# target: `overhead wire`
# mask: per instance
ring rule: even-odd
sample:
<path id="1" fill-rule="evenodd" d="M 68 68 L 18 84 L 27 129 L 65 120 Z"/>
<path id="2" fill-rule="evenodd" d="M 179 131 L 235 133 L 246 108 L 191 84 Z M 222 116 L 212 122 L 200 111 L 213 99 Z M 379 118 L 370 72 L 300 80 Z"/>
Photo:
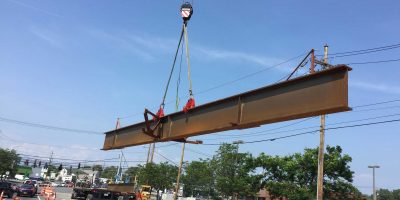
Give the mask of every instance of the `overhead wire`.
<path id="1" fill-rule="evenodd" d="M 43 124 L 35 123 L 24 121 L 18 120 L 2 117 L 0 117 L 0 121 L 11 123 L 28 126 L 40 128 L 49 129 L 54 130 L 71 132 L 76 133 L 94 134 L 97 135 L 103 134 L 103 133 L 96 131 L 85 130 L 79 129 L 66 128 L 62 127 L 47 125 Z"/>
<path id="2" fill-rule="evenodd" d="M 308 127 L 303 127 L 295 129 L 286 130 L 284 131 L 272 132 L 272 130 L 275 130 L 279 128 L 262 131 L 261 131 L 250 133 L 239 135 L 234 135 L 228 136 L 230 135 L 225 135 L 225 136 L 230 138 L 231 139 L 236 138 L 234 139 L 240 138 L 256 137 L 261 136 L 278 134 L 283 133 L 291 132 L 295 131 L 317 128 L 321 126 L 310 126 Z M 400 113 L 395 113 L 397 114 L 386 115 L 373 117 L 360 119 L 347 121 L 334 123 L 327 124 L 326 126 L 330 126 L 340 124 L 352 123 L 357 122 L 370 120 L 377 119 L 392 117 L 400 115 Z M 219 137 L 221 138 L 203 139 L 204 140 L 210 140 L 227 139 L 224 137 Z"/>
<path id="3" fill-rule="evenodd" d="M 289 138 L 298 136 L 303 135 L 314 133 L 320 131 L 319 129 L 317 130 L 315 130 L 298 133 L 284 136 L 272 138 L 265 139 L 259 140 L 249 141 L 245 141 L 242 143 L 240 144 L 250 144 L 264 142 L 269 141 L 273 141 L 281 139 Z M 400 119 L 395 119 L 391 120 L 381 121 L 376 122 L 372 122 L 368 123 L 351 125 L 345 126 L 336 127 L 326 128 L 323 130 L 334 130 L 338 129 L 351 128 L 364 126 L 368 126 L 373 125 L 390 123 L 399 122 L 400 120 Z M 217 146 L 222 144 L 224 143 L 204 143 L 201 145 L 206 145 Z"/>
<path id="4" fill-rule="evenodd" d="M 231 134 L 241 134 L 241 136 L 252 135 L 260 133 L 262 133 L 274 131 L 280 129 L 286 128 L 294 125 L 299 124 L 312 119 L 317 118 L 315 117 L 310 117 L 289 124 L 266 130 L 258 131 L 242 134 L 242 132 L 233 133 L 229 134 L 215 134 L 216 136 L 231 137 L 235 137 Z M 394 100 L 383 101 L 360 105 L 352 106 L 353 109 L 358 109 L 358 108 L 374 106 L 378 105 L 387 104 L 391 103 L 400 102 L 400 99 L 392 99 Z M 354 110 L 351 112 L 345 112 L 343 113 L 348 113 L 365 111 L 374 110 L 378 110 L 376 109 L 371 109 L 367 110 Z M 388 109 L 385 107 L 381 108 L 379 109 Z M 394 108 L 394 106 L 390 106 L 392 107 L 387 107 L 390 108 Z M 221 139 L 219 138 L 212 138 L 215 139 Z M 339 114 L 344 114 L 342 113 L 336 113 Z M 400 107 L 400 106 L 396 106 L 396 107 Z"/>
<path id="5" fill-rule="evenodd" d="M 347 63 L 347 65 L 359 65 L 370 64 L 383 63 L 392 62 L 396 62 L 400 61 L 400 59 L 391 59 L 389 60 L 385 60 L 375 61 L 359 62 Z"/>

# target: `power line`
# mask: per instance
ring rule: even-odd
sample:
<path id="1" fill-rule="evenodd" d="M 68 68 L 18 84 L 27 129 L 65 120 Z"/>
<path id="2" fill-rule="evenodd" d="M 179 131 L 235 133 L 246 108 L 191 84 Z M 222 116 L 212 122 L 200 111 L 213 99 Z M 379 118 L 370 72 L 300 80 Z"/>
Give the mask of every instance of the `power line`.
<path id="1" fill-rule="evenodd" d="M 178 166 L 178 164 L 172 160 L 168 158 L 156 151 L 155 152 L 156 154 L 160 156 L 166 160 L 171 162 L 176 166 Z"/>
<path id="2" fill-rule="evenodd" d="M 272 135 L 282 133 L 290 132 L 307 129 L 316 128 L 321 127 L 319 126 L 311 126 L 309 127 L 305 127 L 283 131 L 277 132 L 270 132 L 277 129 L 273 129 L 262 131 L 261 131 L 254 133 L 243 134 L 239 136 L 233 136 L 225 135 L 228 137 L 233 138 L 254 137 L 268 135 Z M 395 114 L 387 115 L 373 117 L 360 119 L 348 121 L 334 123 L 328 124 L 326 125 L 328 126 L 340 124 L 352 123 L 357 122 L 369 120 L 385 118 L 390 117 L 399 116 L 400 114 L 400 113 Z M 225 138 L 214 138 L 211 140 L 223 139 L 227 139 Z M 259 133 L 261 134 L 256 134 Z"/>
<path id="3" fill-rule="evenodd" d="M 269 132 L 280 129 L 292 126 L 297 124 L 302 123 L 311 119 L 317 118 L 315 117 L 311 117 L 286 125 L 271 129 L 260 131 L 252 132 L 244 134 L 243 134 L 240 132 L 237 133 L 242 135 L 239 136 L 251 135 L 255 135 L 254 134 Z M 383 101 L 360 105 L 352 106 L 352 108 L 357 108 L 368 107 L 378 105 L 386 104 L 391 103 L 400 102 L 400 99 L 392 99 L 394 100 Z M 400 107 L 400 106 L 391 106 L 389 107 L 385 107 L 373 109 L 357 110 L 350 112 L 344 112 L 346 113 L 359 112 L 376 110 L 383 109 L 393 108 Z M 219 134 L 215 136 L 230 137 L 236 137 L 231 135 L 234 134 L 234 133 L 231 134 L 225 134 L 227 135 Z M 212 138 L 215 139 L 223 139 L 221 138 Z M 286 132 L 288 131 L 284 131 L 282 132 Z M 299 130 L 297 129 L 296 129 L 294 130 Z M 277 133 L 282 133 L 280 132 L 279 132 Z"/>
<path id="4" fill-rule="evenodd" d="M 349 51 L 333 53 L 329 54 L 334 56 L 332 57 L 341 57 L 357 55 L 371 53 L 382 51 L 385 51 L 393 49 L 398 48 L 400 47 L 400 44 L 392 44 L 394 45 L 390 45 L 384 46 L 371 48 L 358 50 Z M 317 55 L 320 56 L 322 55 Z"/>
<path id="5" fill-rule="evenodd" d="M 60 131 L 72 132 L 77 133 L 94 134 L 96 135 L 103 134 L 103 133 L 96 131 L 84 130 L 80 129 L 76 129 L 60 127 L 48 125 L 41 124 L 24 121 L 17 120 L 8 118 L 0 117 L 0 121 L 22 125 L 34 127 Z"/>
<path id="6" fill-rule="evenodd" d="M 215 89 L 231 84 L 241 80 L 246 79 L 250 77 L 254 76 L 262 72 L 263 72 L 267 71 L 271 69 L 287 63 L 296 59 L 306 54 L 307 53 L 303 53 L 299 55 L 291 58 L 280 63 L 270 66 L 266 67 L 262 69 L 249 74 L 245 75 L 233 80 L 222 83 L 218 85 L 204 90 L 197 93 L 196 94 L 196 95 L 204 93 L 206 93 Z"/>
<path id="7" fill-rule="evenodd" d="M 346 65 L 358 65 L 369 64 L 384 63 L 391 62 L 395 62 L 400 61 L 400 59 L 392 59 L 390 60 L 385 60 L 375 61 L 359 62 L 349 63 Z"/>
<path id="8" fill-rule="evenodd" d="M 273 141 L 277 140 L 282 139 L 299 136 L 302 135 L 314 133 L 320 131 L 319 128 L 318 130 L 314 130 L 305 132 L 298 133 L 284 136 L 266 139 L 261 140 L 247 141 L 246 141 L 241 144 L 250 144 L 264 142 L 269 141 Z M 398 122 L 400 121 L 400 119 L 393 119 L 395 120 L 391 120 L 383 121 L 373 122 L 361 124 L 350 125 L 346 126 L 342 126 L 329 128 L 325 128 L 324 130 L 334 130 L 339 129 L 352 128 L 357 127 L 374 125 L 381 124 L 389 123 Z M 221 145 L 221 143 L 210 143 L 208 144 L 202 144 L 205 145 Z"/>
<path id="9" fill-rule="evenodd" d="M 265 67 L 259 70 L 245 75 L 237 78 L 220 84 L 201 91 L 193 94 L 196 95 L 203 94 L 216 89 L 232 84 L 241 80 L 246 79 L 253 76 L 257 75 L 260 73 L 264 72 L 282 65 L 294 60 L 308 53 L 303 53 L 299 55 L 288 59 L 282 62 L 278 63 L 274 65 Z M 124 119 L 136 116 L 144 113 L 137 113 L 121 117 L 118 118 L 123 119 Z M 165 105 L 173 103 L 173 101 L 170 101 L 164 104 L 167 104 Z M 157 107 L 154 107 L 154 109 L 157 109 Z"/>
<path id="10" fill-rule="evenodd" d="M 384 101 L 378 102 L 367 104 L 360 105 L 356 106 L 353 106 L 353 108 L 367 107 L 372 106 L 384 104 L 398 102 L 400 102 L 400 99 L 392 99 L 394 100 Z"/>

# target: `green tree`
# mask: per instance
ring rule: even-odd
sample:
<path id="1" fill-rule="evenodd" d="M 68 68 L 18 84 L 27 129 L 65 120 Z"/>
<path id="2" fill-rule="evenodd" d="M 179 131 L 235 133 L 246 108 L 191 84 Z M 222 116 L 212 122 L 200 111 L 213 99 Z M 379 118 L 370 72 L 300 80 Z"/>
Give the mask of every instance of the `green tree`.
<path id="1" fill-rule="evenodd" d="M 101 165 L 93 165 L 92 170 L 95 171 L 99 171 L 99 172 L 103 170 L 103 166 Z"/>
<path id="2" fill-rule="evenodd" d="M 117 173 L 117 170 L 118 168 L 114 166 L 108 166 L 110 167 L 106 167 L 103 171 L 101 175 L 102 178 L 106 178 L 113 179 Z"/>
<path id="3" fill-rule="evenodd" d="M 15 175 L 18 168 L 18 165 L 21 160 L 21 159 L 18 155 L 15 150 L 4 149 L 0 148 L 0 180 L 5 175 L 7 171 L 9 172 L 9 176 L 12 177 Z"/>
<path id="4" fill-rule="evenodd" d="M 256 168 L 255 161 L 251 154 L 247 153 L 238 153 L 238 145 L 226 144 L 226 143 L 221 145 L 217 153 L 213 158 L 211 162 L 211 165 L 214 170 L 215 174 L 215 181 L 216 183 L 215 188 L 225 197 L 234 196 L 236 192 L 239 196 L 245 196 L 249 195 L 254 194 L 259 191 L 260 185 L 259 185 L 261 176 L 254 174 Z"/>
<path id="5" fill-rule="evenodd" d="M 182 182 L 184 185 L 184 196 L 196 196 L 198 195 L 211 197 L 214 193 L 214 171 L 211 165 L 211 160 L 201 160 L 199 161 L 193 161 L 189 163 L 186 163 L 184 169 L 185 173 L 182 177 Z"/>
<path id="6" fill-rule="evenodd" d="M 318 162 L 318 148 L 311 149 L 307 148 L 303 154 L 298 153 L 282 157 L 261 154 L 258 158 L 258 165 L 263 168 L 264 176 L 262 183 L 268 190 L 273 197 L 277 198 L 282 197 L 286 197 L 290 199 L 308 199 L 316 197 L 317 174 Z M 353 180 L 353 173 L 350 169 L 349 165 L 352 160 L 350 156 L 346 154 L 342 155 L 342 150 L 340 146 L 331 147 L 327 146 L 324 156 L 324 196 L 328 199 L 361 199 L 361 193 L 351 184 Z"/>
<path id="7" fill-rule="evenodd" d="M 397 189 L 392 191 L 393 197 L 395 200 L 400 200 L 400 189 Z"/>
<path id="8" fill-rule="evenodd" d="M 379 197 L 378 199 L 381 200 L 394 200 L 394 198 L 393 194 L 390 190 L 386 189 L 380 189 L 376 191 L 378 192 L 377 193 Z"/>
<path id="9" fill-rule="evenodd" d="M 137 167 L 129 168 L 126 173 L 132 177 L 137 176 L 139 185 L 149 185 L 153 188 L 157 190 L 157 197 L 159 190 L 170 189 L 172 188 L 175 181 L 176 181 L 176 177 L 179 169 L 175 166 L 167 162 L 163 162 L 158 164 L 154 163 L 149 163 L 145 165 L 138 165 Z"/>

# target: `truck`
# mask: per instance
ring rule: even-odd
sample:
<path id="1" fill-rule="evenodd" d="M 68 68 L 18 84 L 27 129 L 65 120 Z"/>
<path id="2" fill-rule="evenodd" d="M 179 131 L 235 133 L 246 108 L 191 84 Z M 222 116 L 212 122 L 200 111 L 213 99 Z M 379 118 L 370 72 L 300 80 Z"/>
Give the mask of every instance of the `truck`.
<path id="1" fill-rule="evenodd" d="M 71 199 L 76 199 L 97 200 L 136 200 L 136 195 L 134 191 L 134 184 L 110 184 L 106 186 L 108 187 L 102 186 L 95 186 L 91 184 L 87 183 L 77 183 L 73 189 L 71 196 Z"/>
<path id="2" fill-rule="evenodd" d="M 6 197 L 11 198 L 15 196 L 16 196 L 17 192 L 16 189 L 16 185 L 10 182 L 4 181 L 0 181 L 0 196 L 2 192 L 3 194 L 3 196 L 8 196 Z"/>

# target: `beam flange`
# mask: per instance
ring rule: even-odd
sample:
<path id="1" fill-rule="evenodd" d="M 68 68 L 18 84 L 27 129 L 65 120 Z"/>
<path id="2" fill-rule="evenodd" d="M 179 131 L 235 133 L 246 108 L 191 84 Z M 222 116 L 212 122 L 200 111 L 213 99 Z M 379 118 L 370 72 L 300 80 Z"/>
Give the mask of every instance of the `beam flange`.
<path id="1" fill-rule="evenodd" d="M 264 87 L 205 104 L 196 107 L 186 112 L 178 112 L 167 115 L 163 117 L 158 121 L 151 122 L 151 127 L 156 127 L 153 133 L 154 138 L 143 132 L 148 124 L 142 122 L 105 133 L 105 139 L 103 150 L 108 150 L 140 145 L 156 142 L 164 142 L 185 139 L 189 137 L 229 130 L 251 128 L 266 124 L 291 120 L 319 115 L 347 111 L 351 109 L 348 106 L 348 71 L 352 70 L 347 66 L 341 65 L 332 68 Z"/>

